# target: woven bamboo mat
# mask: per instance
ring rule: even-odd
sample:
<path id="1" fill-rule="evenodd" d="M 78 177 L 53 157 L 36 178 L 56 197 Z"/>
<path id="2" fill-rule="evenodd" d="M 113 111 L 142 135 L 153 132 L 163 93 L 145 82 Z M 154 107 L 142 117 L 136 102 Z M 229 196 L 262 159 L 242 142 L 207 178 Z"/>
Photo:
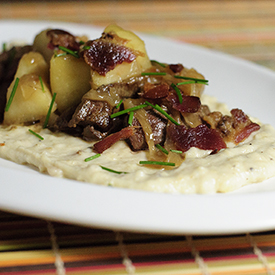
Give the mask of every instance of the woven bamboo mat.
<path id="1" fill-rule="evenodd" d="M 78 275 L 95 274 L 99 275 L 128 274 L 150 274 L 170 275 L 174 274 L 181 275 L 190 274 L 194 275 L 205 274 L 223 274 L 274 274 L 275 266 L 275 232 L 270 232 L 227 236 L 176 236 L 106 231 L 52 222 L 0 212 L 0 274 L 14 275 L 25 274 L 63 274 Z"/>
<path id="2" fill-rule="evenodd" d="M 21 274 L 107 274 L 144 274 L 152 275 L 193 274 L 254 274 L 275 274 L 275 231 L 229 236 L 174 236 L 150 234 L 137 234 L 126 232 L 116 232 L 63 224 L 8 213 L 0 212 L 0 274 L 16 275 Z M 104 28 L 107 24 L 115 22 L 125 28 L 200 45 L 244 58 L 275 70 L 275 1 L 210 1 L 144 1 L 44 1 L 12 1 L 0 2 L 0 19 L 51 20 L 90 24 Z"/>
<path id="3" fill-rule="evenodd" d="M 113 1 L 36 1 L 29 2 L 25 1 L 0 3 L 0 19 L 19 19 L 67 21 L 94 25 L 104 27 L 111 23 L 115 22 L 125 28 L 141 32 L 167 37 L 208 47 L 256 62 L 270 68 L 275 69 L 275 0 L 263 0 L 227 1 L 223 0 L 191 1 L 152 1 L 148 0 L 138 1 Z"/>

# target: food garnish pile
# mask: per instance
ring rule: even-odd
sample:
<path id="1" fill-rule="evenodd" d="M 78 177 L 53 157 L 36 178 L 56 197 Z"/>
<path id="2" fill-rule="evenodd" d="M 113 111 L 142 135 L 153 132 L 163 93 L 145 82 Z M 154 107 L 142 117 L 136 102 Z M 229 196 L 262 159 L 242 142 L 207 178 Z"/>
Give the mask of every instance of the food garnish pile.
<path id="1" fill-rule="evenodd" d="M 0 58 L 0 116 L 2 127 L 29 126 L 29 131 L 43 142 L 42 130 L 46 128 L 54 134 L 62 132 L 89 142 L 92 154 L 86 161 L 92 160 L 99 157 L 121 140 L 125 142 L 132 152 L 146 151 L 146 159 L 137 163 L 151 169 L 176 169 L 184 162 L 186 152 L 193 147 L 203 150 L 210 150 L 213 155 L 226 148 L 228 143 L 237 145 L 261 128 L 240 109 L 232 109 L 229 115 L 214 111 L 200 101 L 205 86 L 209 84 L 207 79 L 194 69 L 188 69 L 182 64 L 165 64 L 155 60 L 149 60 L 144 43 L 138 36 L 115 25 L 110 25 L 105 29 L 100 38 L 89 40 L 84 36 L 76 36 L 64 30 L 56 29 L 46 29 L 36 36 L 32 45 L 4 48 Z M 31 125 L 37 125 L 36 130 L 31 129 Z"/>

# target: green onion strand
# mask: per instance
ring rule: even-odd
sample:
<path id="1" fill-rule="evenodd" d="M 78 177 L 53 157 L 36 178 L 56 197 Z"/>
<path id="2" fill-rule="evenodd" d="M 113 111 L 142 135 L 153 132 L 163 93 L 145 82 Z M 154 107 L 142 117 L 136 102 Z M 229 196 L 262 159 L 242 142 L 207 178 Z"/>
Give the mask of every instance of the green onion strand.
<path id="1" fill-rule="evenodd" d="M 30 129 L 28 129 L 28 131 L 41 140 L 44 140 L 44 138 L 32 130 Z"/>
<path id="2" fill-rule="evenodd" d="M 182 104 L 183 100 L 182 94 L 180 89 L 173 83 L 172 82 L 171 87 L 176 91 L 179 101 L 179 103 Z"/>
<path id="3" fill-rule="evenodd" d="M 144 72 L 140 74 L 143 76 L 147 76 L 154 75 L 159 76 L 157 75 L 162 76 L 166 75 L 166 73 L 164 72 Z"/>
<path id="4" fill-rule="evenodd" d="M 2 45 L 2 50 L 4 53 L 7 49 L 7 44 L 4 42 Z"/>
<path id="5" fill-rule="evenodd" d="M 77 52 L 78 51 L 73 51 L 65 47 L 61 46 L 58 47 L 58 48 L 66 53 L 67 53 L 77 58 L 79 58 L 79 56 Z"/>
<path id="6" fill-rule="evenodd" d="M 136 110 L 141 109 L 148 106 L 146 105 L 148 104 L 143 104 L 133 107 L 120 111 L 116 113 L 111 114 L 110 117 L 113 118 L 124 114 L 129 113 Z"/>
<path id="7" fill-rule="evenodd" d="M 182 154 L 183 152 L 179 150 L 169 150 L 174 153 Z"/>
<path id="8" fill-rule="evenodd" d="M 158 111 L 162 114 L 168 119 L 172 122 L 177 125 L 180 125 L 176 120 L 172 118 L 169 114 L 162 109 L 158 104 L 154 105 L 148 102 L 148 101 L 144 102 L 149 106 L 150 106 Z"/>
<path id="9" fill-rule="evenodd" d="M 43 94 L 45 91 L 43 81 L 41 76 L 39 76 L 39 79 L 41 86 Z"/>
<path id="10" fill-rule="evenodd" d="M 12 102 L 18 86 L 19 82 L 19 78 L 17 77 L 14 84 L 13 88 L 8 101 L 6 106 L 5 109 L 6 113 L 8 111 Z"/>
<path id="11" fill-rule="evenodd" d="M 156 144 L 155 146 L 164 153 L 168 155 L 169 153 L 166 149 L 159 144 Z"/>
<path id="12" fill-rule="evenodd" d="M 177 86 L 181 85 L 192 84 L 197 84 L 195 83 L 200 84 L 208 85 L 208 83 L 207 82 L 203 82 L 198 80 L 199 81 L 193 80 L 188 81 L 180 82 L 176 84 Z"/>
<path id="13" fill-rule="evenodd" d="M 119 103 L 116 105 L 116 109 L 118 109 L 123 102 L 122 98 Z"/>
<path id="14" fill-rule="evenodd" d="M 152 161 L 151 161 L 140 161 L 139 164 L 146 165 L 156 165 L 171 166 L 175 166 L 175 163 L 169 162 Z"/>
<path id="15" fill-rule="evenodd" d="M 92 47 L 88 46 L 85 46 L 81 49 L 86 50 L 88 50 Z"/>
<path id="16" fill-rule="evenodd" d="M 133 121 L 134 113 L 132 110 L 129 114 L 128 123 L 131 127 Z"/>
<path id="17" fill-rule="evenodd" d="M 151 60 L 151 62 L 156 63 L 162 67 L 165 68 L 166 66 L 166 65 L 160 62 L 155 60 Z"/>
<path id="18" fill-rule="evenodd" d="M 127 172 L 118 171 L 102 166 L 100 166 L 102 169 L 107 171 L 110 172 L 118 174 L 127 174 Z"/>
<path id="19" fill-rule="evenodd" d="M 180 82 L 176 84 L 177 86 L 182 85 L 190 84 L 194 84 L 197 82 L 195 80 L 192 80 L 188 81 Z"/>
<path id="20" fill-rule="evenodd" d="M 96 154 L 94 155 L 89 157 L 83 160 L 86 162 L 93 160 L 101 156 L 101 154 Z"/>
<path id="21" fill-rule="evenodd" d="M 47 128 L 49 119 L 51 114 L 52 109 L 55 101 L 56 95 L 56 93 L 54 93 L 49 107 L 45 121 L 43 125 L 43 128 Z"/>
<path id="22" fill-rule="evenodd" d="M 191 77 L 180 76 L 178 75 L 174 75 L 175 78 L 182 79 L 191 80 L 203 82 L 208 82 L 208 80 L 195 78 Z"/>

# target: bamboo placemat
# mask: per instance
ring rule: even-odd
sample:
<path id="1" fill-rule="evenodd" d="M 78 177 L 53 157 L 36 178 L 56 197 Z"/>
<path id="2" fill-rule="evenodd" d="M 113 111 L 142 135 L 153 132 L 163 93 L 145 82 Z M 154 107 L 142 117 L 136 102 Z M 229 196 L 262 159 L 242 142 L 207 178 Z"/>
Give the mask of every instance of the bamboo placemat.
<path id="1" fill-rule="evenodd" d="M 18 275 L 23 274 L 103 274 L 146 274 L 151 275 L 194 274 L 254 274 L 275 274 L 275 231 L 221 236 L 176 236 L 122 232 L 116 232 L 63 224 L 7 213 L 0 211 L 0 274 Z M 275 1 L 224 1 L 144 1 L 64 1 L 0 2 L 0 19 L 52 20 L 90 24 L 102 27 L 114 22 L 127 29 L 170 38 L 204 46 L 244 58 L 275 70 Z"/>
<path id="2" fill-rule="evenodd" d="M 270 232 L 227 236 L 176 236 L 149 234 L 141 234 L 125 232 L 116 232 L 56 223 L 17 215 L 0 212 L 0 274 L 14 275 L 29 274 L 58 274 L 81 275 L 94 274 L 98 275 L 131 274 L 150 274 L 170 275 L 174 274 L 181 275 L 190 274 L 194 275 L 205 274 L 225 274 L 274 274 L 275 266 L 275 232 Z"/>
<path id="3" fill-rule="evenodd" d="M 0 19 L 16 19 L 45 20 L 66 21 L 79 23 L 92 24 L 104 28 L 109 24 L 115 22 L 125 28 L 137 31 L 171 38 L 215 49 L 256 62 L 270 68 L 275 69 L 275 1 L 271 0 L 205 0 L 182 1 L 178 0 L 167 1 L 149 0 L 124 1 L 114 0 L 112 1 L 21 1 L 0 3 Z"/>

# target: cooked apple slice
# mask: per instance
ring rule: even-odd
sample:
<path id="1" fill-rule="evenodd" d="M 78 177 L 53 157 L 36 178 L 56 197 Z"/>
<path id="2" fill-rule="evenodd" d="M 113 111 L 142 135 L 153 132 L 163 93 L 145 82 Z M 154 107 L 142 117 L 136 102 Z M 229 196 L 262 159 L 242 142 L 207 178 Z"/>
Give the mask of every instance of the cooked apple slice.
<path id="1" fill-rule="evenodd" d="M 69 54 L 65 55 L 56 57 L 53 56 L 50 62 L 50 78 L 51 88 L 52 94 L 57 93 L 56 99 L 57 107 L 60 112 L 64 111 L 71 106 L 75 106 L 80 103 L 83 95 L 90 90 L 91 86 L 90 81 L 91 81 L 90 68 L 84 61 L 83 59 L 77 58 Z"/>
<path id="2" fill-rule="evenodd" d="M 7 125 L 16 124 L 32 123 L 39 121 L 43 121 L 47 115 L 52 99 L 51 93 L 46 82 L 43 81 L 42 77 L 35 74 L 26 74 L 18 78 L 13 81 L 8 89 L 7 96 L 7 102 L 6 109 L 4 115 L 4 119 L 3 123 Z M 14 88 L 16 82 L 18 85 L 14 94 L 12 101 L 10 101 L 11 95 Z M 56 110 L 56 103 L 53 107 L 52 111 Z"/>
<path id="3" fill-rule="evenodd" d="M 136 35 L 133 32 L 125 30 L 116 25 L 110 25 L 105 29 L 101 38 L 92 41 L 88 41 L 86 44 L 83 55 L 85 60 L 92 68 L 92 84 L 94 88 L 115 82 L 119 82 L 130 77 L 139 75 L 139 74 L 152 66 L 146 51 L 144 42 Z"/>

